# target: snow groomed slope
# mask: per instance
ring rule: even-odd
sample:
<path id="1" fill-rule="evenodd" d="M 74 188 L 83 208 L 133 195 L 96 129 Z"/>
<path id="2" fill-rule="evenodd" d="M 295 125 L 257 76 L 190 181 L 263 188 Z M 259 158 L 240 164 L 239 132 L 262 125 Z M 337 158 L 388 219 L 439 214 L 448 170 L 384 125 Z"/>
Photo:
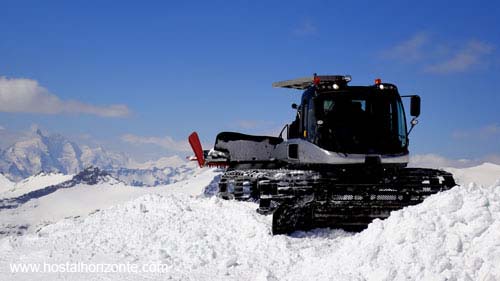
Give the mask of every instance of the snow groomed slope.
<path id="1" fill-rule="evenodd" d="M 337 230 L 320 229 L 308 232 L 297 232 L 290 236 L 271 236 L 270 231 L 271 218 L 255 213 L 256 204 L 251 203 L 227 201 L 201 195 L 202 188 L 209 184 L 214 175 L 213 170 L 208 170 L 195 178 L 179 184 L 171 191 L 144 195 L 134 200 L 79 218 L 69 218 L 41 228 L 37 232 L 18 237 L 10 236 L 0 240 L 0 280 L 25 280 L 50 279 L 85 280 L 90 278 L 105 280 L 169 279 L 178 280 L 442 280 L 500 280 L 500 181 L 489 187 L 467 184 L 430 197 L 421 204 L 395 212 L 385 221 L 376 220 L 365 231 L 355 234 Z M 9 263 L 30 263 L 95 263 L 163 264 L 165 270 L 161 273 L 20 273 L 10 273 Z"/>

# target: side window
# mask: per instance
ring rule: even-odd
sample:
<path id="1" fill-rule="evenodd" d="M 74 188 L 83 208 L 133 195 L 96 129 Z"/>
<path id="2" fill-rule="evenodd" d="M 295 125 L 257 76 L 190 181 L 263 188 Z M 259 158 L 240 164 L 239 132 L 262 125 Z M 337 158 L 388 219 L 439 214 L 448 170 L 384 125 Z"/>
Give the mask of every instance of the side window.
<path id="1" fill-rule="evenodd" d="M 401 102 L 397 102 L 397 110 L 398 116 L 397 121 L 398 119 L 398 133 L 402 148 L 407 146 L 407 134 L 406 121 L 403 107 Z"/>
<path id="2" fill-rule="evenodd" d="M 333 108 L 335 104 L 333 100 L 324 100 L 323 105 L 323 116 L 327 116 L 331 111 Z"/>
<path id="3" fill-rule="evenodd" d="M 314 143 L 315 142 L 316 130 L 316 123 L 315 112 L 313 104 L 310 103 L 308 108 L 307 115 L 307 139 L 308 139 Z"/>

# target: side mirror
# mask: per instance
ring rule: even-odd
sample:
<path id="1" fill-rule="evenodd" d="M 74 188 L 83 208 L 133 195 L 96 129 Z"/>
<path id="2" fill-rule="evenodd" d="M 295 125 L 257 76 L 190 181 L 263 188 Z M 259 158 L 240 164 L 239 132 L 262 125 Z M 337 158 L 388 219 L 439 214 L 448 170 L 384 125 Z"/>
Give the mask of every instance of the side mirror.
<path id="1" fill-rule="evenodd" d="M 421 100 L 419 96 L 416 95 L 411 97 L 410 111 L 410 115 L 416 117 L 417 117 L 420 115 L 421 109 Z"/>
<path id="2" fill-rule="evenodd" d="M 292 109 L 297 109 L 298 107 L 298 105 L 294 103 L 291 105 Z"/>

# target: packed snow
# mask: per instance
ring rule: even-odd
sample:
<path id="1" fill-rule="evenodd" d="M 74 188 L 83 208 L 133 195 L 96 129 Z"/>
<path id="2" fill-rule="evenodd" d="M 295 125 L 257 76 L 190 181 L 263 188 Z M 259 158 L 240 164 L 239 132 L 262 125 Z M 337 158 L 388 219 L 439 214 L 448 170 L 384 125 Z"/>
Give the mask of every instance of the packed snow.
<path id="1" fill-rule="evenodd" d="M 500 280 L 500 177 L 499 169 L 488 164 L 473 169 L 454 170 L 457 179 L 462 185 L 428 198 L 423 203 L 394 212 L 385 220 L 376 220 L 362 233 L 349 233 L 341 230 L 319 229 L 306 232 L 296 232 L 290 236 L 270 234 L 271 217 L 256 214 L 256 203 L 228 201 L 204 195 L 205 186 L 213 187 L 219 173 L 214 169 L 201 170 L 190 179 L 159 188 L 135 188 L 119 184 L 115 186 L 82 186 L 52 193 L 52 202 L 45 198 L 37 199 L 42 212 L 53 205 L 55 210 L 69 208 L 84 196 L 82 205 L 100 206 L 84 210 L 79 217 L 72 216 L 47 225 L 41 225 L 22 236 L 11 235 L 0 239 L 0 280 L 36 280 L 40 279 L 81 280 L 141 280 L 145 279 L 202 280 L 466 280 Z M 97 264 L 110 263 L 161 264 L 165 270 L 161 272 L 77 273 L 13 273 L 10 266 L 15 263 L 50 264 L 78 263 Z M 124 196 L 106 208 L 105 203 L 119 196 Z M 58 204 L 73 196 L 75 200 L 56 208 Z M 117 193 L 104 193 L 115 187 Z M 133 194 L 132 188 L 145 193 Z M 470 179 L 482 184 L 470 183 Z"/>

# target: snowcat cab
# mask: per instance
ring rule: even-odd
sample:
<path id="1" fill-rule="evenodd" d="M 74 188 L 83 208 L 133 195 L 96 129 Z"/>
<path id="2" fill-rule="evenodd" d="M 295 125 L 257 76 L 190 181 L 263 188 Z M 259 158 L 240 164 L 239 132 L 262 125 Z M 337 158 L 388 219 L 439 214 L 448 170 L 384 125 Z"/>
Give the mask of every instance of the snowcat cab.
<path id="1" fill-rule="evenodd" d="M 406 168 L 409 161 L 408 134 L 417 123 L 416 119 L 420 114 L 420 96 L 400 96 L 396 86 L 376 79 L 375 84 L 366 86 L 350 86 L 351 76 L 331 75 L 315 76 L 273 83 L 273 87 L 303 90 L 300 106 L 293 104 L 292 108 L 297 110 L 296 119 L 290 124 L 285 126 L 278 137 L 249 135 L 232 132 L 218 133 L 213 150 L 203 152 L 196 132 L 190 135 L 189 140 L 200 166 L 215 166 L 227 168 L 220 181 L 218 196 L 226 199 L 253 200 L 259 203 L 258 213 L 273 215 L 272 234 L 280 234 L 320 227 L 337 227 L 356 230 L 364 228 L 375 218 L 385 219 L 391 211 L 422 202 L 427 196 L 456 186 L 452 174 L 440 170 L 417 168 Z M 411 97 L 411 122 L 409 131 L 401 97 Z"/>
<path id="2" fill-rule="evenodd" d="M 396 86 L 377 79 L 375 84 L 370 86 L 347 86 L 351 76 L 316 76 L 312 78 L 304 78 L 274 83 L 273 87 L 279 87 L 305 90 L 302 95 L 300 107 L 294 104 L 291 107 L 297 109 L 296 120 L 286 127 L 288 139 L 301 139 L 296 141 L 297 145 L 306 141 L 326 151 L 339 153 L 344 156 L 345 160 L 329 161 L 333 164 L 345 164 L 360 163 L 368 161 L 405 166 L 408 162 L 408 135 L 404 108 Z M 418 117 L 420 109 L 420 97 L 411 95 L 414 118 Z M 313 150 L 313 146 L 307 145 L 308 149 Z M 324 158 L 319 163 L 325 163 Z"/>

